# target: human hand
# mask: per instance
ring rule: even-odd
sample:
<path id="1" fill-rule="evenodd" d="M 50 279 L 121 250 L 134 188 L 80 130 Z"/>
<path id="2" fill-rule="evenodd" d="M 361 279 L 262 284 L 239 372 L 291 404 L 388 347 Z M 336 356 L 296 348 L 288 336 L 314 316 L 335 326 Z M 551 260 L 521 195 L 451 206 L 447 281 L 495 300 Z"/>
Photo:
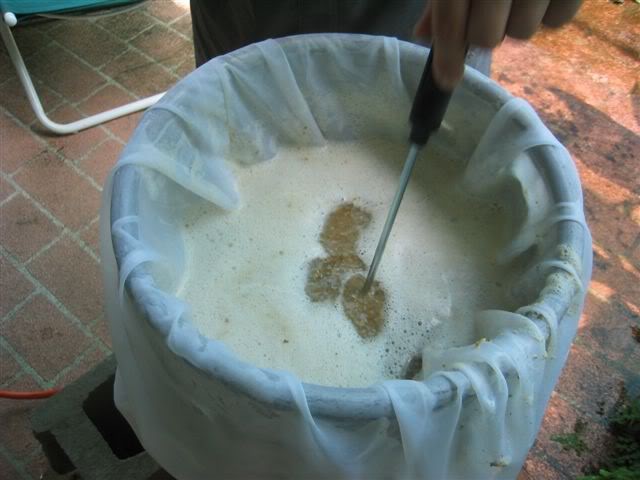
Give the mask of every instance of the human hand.
<path id="1" fill-rule="evenodd" d="M 570 20 L 580 7 L 582 0 L 430 0 L 414 30 L 414 37 L 430 39 L 436 47 L 433 62 L 433 74 L 436 83 L 445 90 L 452 90 L 463 76 L 466 50 L 469 45 L 488 48 L 493 48 L 499 45 L 506 36 L 521 39 L 526 39 L 532 36 L 541 24 L 556 28 L 561 26 Z"/>

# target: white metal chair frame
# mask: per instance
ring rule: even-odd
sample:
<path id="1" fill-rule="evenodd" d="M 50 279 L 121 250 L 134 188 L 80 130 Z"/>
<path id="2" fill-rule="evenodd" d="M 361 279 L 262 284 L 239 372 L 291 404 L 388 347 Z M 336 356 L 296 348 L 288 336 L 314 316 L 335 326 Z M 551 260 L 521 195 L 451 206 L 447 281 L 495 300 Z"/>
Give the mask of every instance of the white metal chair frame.
<path id="1" fill-rule="evenodd" d="M 67 124 L 63 124 L 52 121 L 46 114 L 11 31 L 11 27 L 17 25 L 17 18 L 13 13 L 5 12 L 0 23 L 0 33 L 16 70 L 21 83 L 25 91 L 30 104 L 39 122 L 47 129 L 59 135 L 71 134 L 132 113 L 145 109 L 154 104 L 163 96 L 165 92 L 141 99 Z"/>

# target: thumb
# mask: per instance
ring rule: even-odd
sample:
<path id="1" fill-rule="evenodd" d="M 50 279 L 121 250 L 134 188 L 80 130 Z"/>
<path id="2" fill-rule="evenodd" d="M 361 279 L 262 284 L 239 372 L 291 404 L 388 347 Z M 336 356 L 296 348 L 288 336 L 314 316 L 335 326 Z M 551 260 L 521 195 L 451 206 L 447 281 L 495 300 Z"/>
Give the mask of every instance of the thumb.
<path id="1" fill-rule="evenodd" d="M 413 32 L 413 37 L 416 39 L 430 39 L 432 36 L 432 7 L 431 2 L 428 2 L 420 18 L 414 27 Z"/>

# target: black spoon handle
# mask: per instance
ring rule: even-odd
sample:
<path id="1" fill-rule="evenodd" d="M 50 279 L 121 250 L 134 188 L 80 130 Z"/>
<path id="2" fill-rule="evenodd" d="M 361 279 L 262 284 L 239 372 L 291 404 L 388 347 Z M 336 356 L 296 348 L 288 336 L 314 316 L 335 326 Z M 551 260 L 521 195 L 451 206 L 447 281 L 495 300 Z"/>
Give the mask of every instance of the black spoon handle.
<path id="1" fill-rule="evenodd" d="M 437 86 L 434 80 L 432 72 L 432 62 L 434 53 L 434 49 L 432 45 L 414 100 L 410 115 L 411 130 L 409 139 L 413 143 L 422 146 L 426 143 L 431 133 L 439 128 L 448 106 L 452 93 L 451 91 L 446 91 Z"/>

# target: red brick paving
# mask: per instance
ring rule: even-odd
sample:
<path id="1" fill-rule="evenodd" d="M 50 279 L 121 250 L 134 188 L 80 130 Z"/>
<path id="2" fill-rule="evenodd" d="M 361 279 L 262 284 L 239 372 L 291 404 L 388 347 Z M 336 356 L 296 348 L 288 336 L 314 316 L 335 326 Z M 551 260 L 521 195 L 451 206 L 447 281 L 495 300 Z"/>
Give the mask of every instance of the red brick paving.
<path id="1" fill-rule="evenodd" d="M 588 302 L 579 328 L 579 332 L 576 344 L 585 347 L 586 351 L 597 352 L 606 352 L 606 357 L 608 361 L 623 365 L 632 370 L 635 366 L 635 373 L 640 375 L 640 352 L 637 343 L 629 334 L 632 325 L 637 325 L 639 316 L 633 313 L 626 304 L 614 295 L 607 303 L 594 299 Z"/>
<path id="2" fill-rule="evenodd" d="M 168 88 L 175 83 L 177 78 L 165 68 L 155 61 L 136 51 L 130 50 L 107 64 L 102 70 L 107 75 L 113 77 L 115 81 L 122 85 L 135 95 L 143 97 L 158 93 Z"/>
<path id="3" fill-rule="evenodd" d="M 101 27 L 121 39 L 127 41 L 138 35 L 147 28 L 153 25 L 146 13 L 140 10 L 134 10 L 118 15 L 98 19 L 96 23 Z M 188 19 L 191 16 L 187 15 Z"/>
<path id="4" fill-rule="evenodd" d="M 35 289 L 34 285 L 4 257 L 0 257 L 0 318 L 6 315 L 18 305 L 26 299 Z"/>
<path id="5" fill-rule="evenodd" d="M 150 2 L 148 12 L 153 16 L 162 22 L 166 23 L 170 23 L 183 16 L 184 16 L 185 11 L 183 6 L 185 2 L 179 3 L 174 3 L 170 1 L 166 1 L 164 2 Z"/>
<path id="6" fill-rule="evenodd" d="M 524 466 L 516 480 L 562 480 L 567 478 L 564 474 L 543 460 L 533 460 L 532 458 L 528 458 L 525 462 Z"/>
<path id="7" fill-rule="evenodd" d="M 554 394 L 548 404 L 546 414 L 535 444 L 531 452 L 530 468 L 534 469 L 537 462 L 534 458 L 565 475 L 561 478 L 575 478 L 586 473 L 591 466 L 598 463 L 609 451 L 610 443 L 605 427 L 601 423 L 603 416 L 589 420 L 584 418 L 581 412 L 564 400 L 558 395 Z M 576 422 L 584 422 L 583 432 L 579 434 L 584 443 L 584 450 L 580 451 L 571 448 L 567 448 L 552 438 L 556 436 L 570 434 L 576 432 Z"/>
<path id="8" fill-rule="evenodd" d="M 99 145 L 92 151 L 80 163 L 80 168 L 92 177 L 99 185 L 103 185 L 107 177 L 109 172 L 117 160 L 123 147 L 122 143 L 113 139 L 109 139 Z"/>
<path id="9" fill-rule="evenodd" d="M 11 64 L 8 53 L 4 49 L 0 51 L 0 84 L 1 84 L 13 77 L 11 70 Z"/>
<path id="10" fill-rule="evenodd" d="M 34 76 L 45 82 L 56 92 L 73 102 L 85 98 L 99 86 L 105 83 L 105 79 L 90 67 L 83 63 L 62 47 L 56 44 L 50 44 L 49 46 L 25 60 L 26 65 Z"/>
<path id="11" fill-rule="evenodd" d="M 182 17 L 175 22 L 171 23 L 171 27 L 176 30 L 183 34 L 186 38 L 192 38 L 192 24 L 190 16 L 187 15 Z"/>
<path id="12" fill-rule="evenodd" d="M 122 53 L 127 49 L 127 45 L 122 41 L 105 30 L 98 28 L 90 22 L 59 22 L 56 26 L 49 31 L 49 36 L 71 51 L 73 53 L 95 67 L 99 67 L 109 62 L 116 56 Z"/>
<path id="13" fill-rule="evenodd" d="M 194 61 L 191 57 L 185 60 L 174 69 L 174 73 L 181 78 L 185 77 L 194 70 L 195 64 L 194 66 Z"/>
<path id="14" fill-rule="evenodd" d="M 51 242 L 60 234 L 61 228 L 56 225 L 29 200 L 25 196 L 18 194 L 0 207 L 0 243 L 12 254 L 22 261 L 28 260 L 43 247 Z"/>
<path id="15" fill-rule="evenodd" d="M 100 192 L 95 186 L 51 150 L 31 160 L 14 178 L 24 189 L 38 201 L 47 207 L 54 216 L 70 228 L 76 230 L 94 218 L 99 207 L 100 199 Z"/>
<path id="16" fill-rule="evenodd" d="M 84 323 L 89 323 L 103 313 L 102 279 L 98 263 L 75 241 L 68 236 L 64 236 L 60 241 L 34 259 L 28 266 L 29 271 L 60 300 L 66 305 L 68 309 Z"/>
<path id="17" fill-rule="evenodd" d="M 104 345 L 109 348 L 112 348 L 112 344 L 111 335 L 108 323 L 105 317 L 101 317 L 95 321 L 95 323 L 91 326 L 91 330 L 94 335 L 101 340 Z"/>
<path id="18" fill-rule="evenodd" d="M 539 32 L 531 42 L 506 41 L 495 53 L 493 77 L 509 91 L 528 100 L 550 128 L 571 151 L 583 182 L 586 214 L 595 241 L 594 277 L 573 349 L 551 401 L 538 438 L 518 480 L 570 479 L 588 470 L 609 445 L 604 419 L 618 397 L 620 383 L 640 379 L 640 347 L 631 336 L 631 327 L 640 325 L 640 163 L 636 160 L 640 145 L 640 67 L 638 49 L 640 7 L 628 0 L 622 5 L 586 1 L 576 19 L 564 30 Z M 44 134 L 25 98 L 5 51 L 0 47 L 0 203 L 2 227 L 0 231 L 0 338 L 11 350 L 0 344 L 0 382 L 20 390 L 67 384 L 102 359 L 112 346 L 103 313 L 99 266 L 95 260 L 99 250 L 99 186 L 143 114 L 138 113 L 73 136 L 59 137 Z M 166 0 L 149 2 L 142 8 L 117 16 L 82 22 L 50 21 L 13 30 L 29 64 L 46 111 L 59 121 L 70 121 L 165 89 L 193 70 L 193 56 L 186 38 L 191 36 L 190 17 L 182 6 Z M 36 479 L 46 468 L 40 449 L 30 433 L 27 416 L 37 402 L 0 402 L 0 478 Z M 587 449 L 582 455 L 564 449 L 551 437 L 572 431 L 577 420 L 586 422 L 584 438 Z M 64 226 L 66 234 L 52 245 Z M 14 265 L 29 271 L 30 280 Z M 22 222 L 27 217 L 38 222 Z"/>
<path id="19" fill-rule="evenodd" d="M 85 156 L 90 150 L 109 137 L 103 128 L 94 128 L 81 131 L 73 135 L 62 136 L 58 136 L 48 132 L 42 132 L 42 137 L 46 139 L 52 150 L 62 155 L 66 158 L 73 160 L 79 159 Z M 51 119 L 60 123 L 69 123 L 83 118 L 85 115 L 75 108 L 65 103 L 49 113 Z"/>
<path id="20" fill-rule="evenodd" d="M 43 49 L 47 44 L 47 39 L 42 29 L 35 25 L 28 25 L 23 28 L 18 29 L 14 31 L 14 37 L 16 42 L 19 46 L 21 54 L 25 59 L 31 56 L 35 53 Z"/>
<path id="21" fill-rule="evenodd" d="M 20 366 L 5 348 L 0 346 L 0 385 L 3 385 L 9 382 L 15 377 L 17 373 L 21 371 L 21 367 Z"/>
<path id="22" fill-rule="evenodd" d="M 0 178 L 0 204 L 4 201 L 14 193 L 15 191 L 14 187 L 6 180 L 4 178 Z"/>
<path id="23" fill-rule="evenodd" d="M 47 148 L 44 142 L 26 128 L 21 126 L 6 114 L 0 115 L 0 145 L 2 145 L 0 160 L 0 169 L 5 173 L 9 174 L 13 173 L 30 159 L 40 152 Z"/>
<path id="24" fill-rule="evenodd" d="M 188 57 L 187 50 L 192 48 L 191 43 L 179 36 L 171 29 L 162 25 L 156 25 L 151 28 L 146 30 L 133 40 L 132 44 L 158 62 L 170 68 L 179 64 L 183 59 Z"/>
<path id="25" fill-rule="evenodd" d="M 80 237 L 87 247 L 94 253 L 99 257 L 100 249 L 99 225 L 99 221 L 96 220 L 80 233 Z"/>
<path id="26" fill-rule="evenodd" d="M 3 322 L 0 326 L 0 333 L 19 355 L 28 360 L 33 369 L 46 381 L 51 381 L 79 355 L 85 351 L 92 340 L 76 326 L 48 299 L 42 295 L 36 295 L 12 318 Z"/>
<path id="27" fill-rule="evenodd" d="M 94 345 L 83 354 L 79 362 L 75 364 L 62 375 L 58 379 L 54 385 L 61 388 L 72 383 L 86 373 L 96 366 L 107 357 L 108 354 L 99 345 Z"/>
<path id="28" fill-rule="evenodd" d="M 99 90 L 79 105 L 79 109 L 86 115 L 90 115 L 114 108 L 136 99 L 132 95 L 122 88 L 115 85 L 106 85 L 105 87 Z"/>
<path id="29" fill-rule="evenodd" d="M 142 117 L 143 112 L 137 112 L 139 113 L 132 114 L 126 117 L 119 118 L 105 124 L 106 128 L 116 137 L 123 142 L 127 142 Z"/>
<path id="30" fill-rule="evenodd" d="M 36 117 L 28 101 L 24 96 L 24 89 L 16 77 L 13 74 L 9 79 L 0 85 L 0 98 L 2 98 L 2 105 L 4 109 L 14 115 L 19 120 L 25 124 L 29 125 L 33 123 Z M 60 105 L 63 101 L 62 97 L 37 79 L 32 78 L 34 86 L 39 96 L 44 111 L 48 112 Z M 5 71 L 12 75 L 13 68 L 12 65 L 8 64 Z"/>

